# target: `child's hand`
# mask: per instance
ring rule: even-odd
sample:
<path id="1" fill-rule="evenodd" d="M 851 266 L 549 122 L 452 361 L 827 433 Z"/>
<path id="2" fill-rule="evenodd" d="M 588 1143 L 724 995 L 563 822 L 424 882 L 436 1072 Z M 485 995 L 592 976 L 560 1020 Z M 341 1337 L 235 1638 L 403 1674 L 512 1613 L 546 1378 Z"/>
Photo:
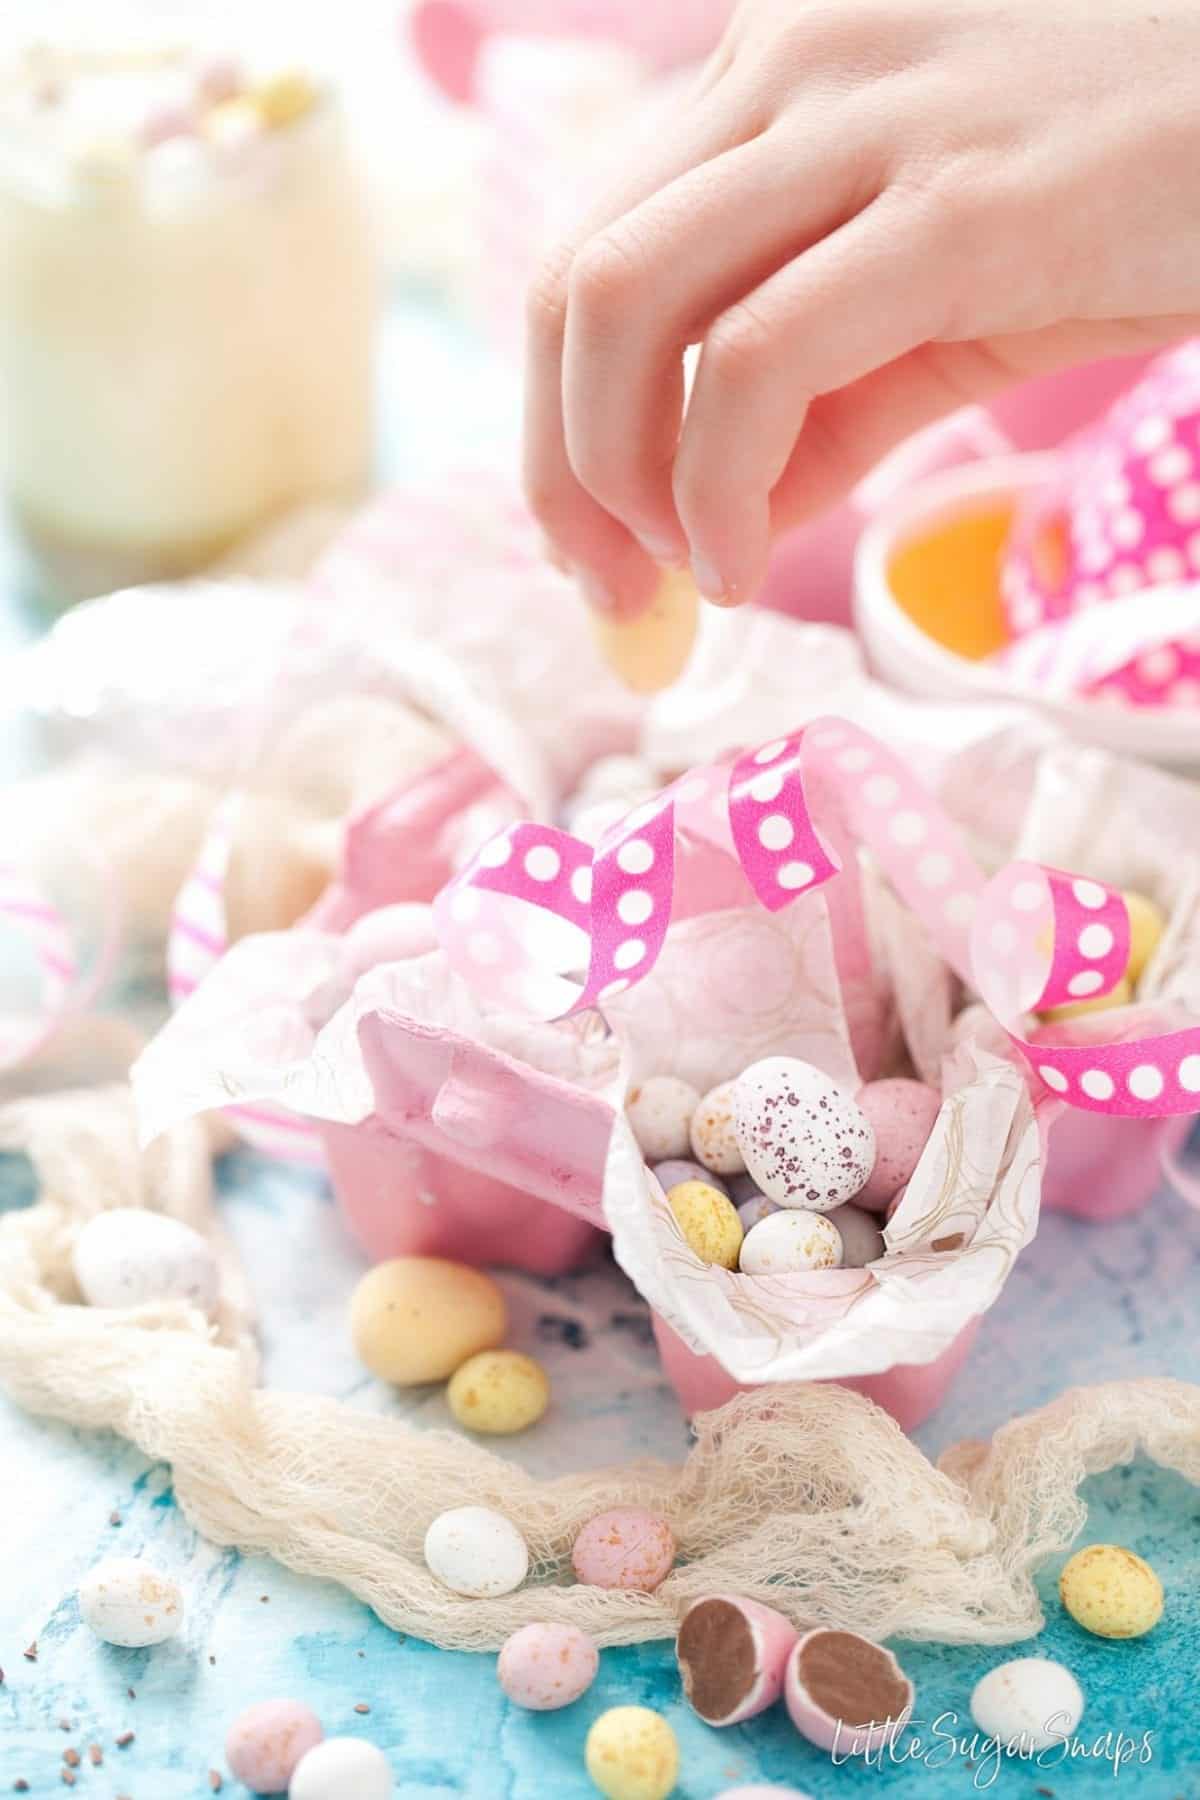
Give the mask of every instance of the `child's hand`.
<path id="1" fill-rule="evenodd" d="M 1196 0 L 745 0 L 722 46 L 668 126 L 638 152 L 574 242 L 546 265 L 530 297 L 526 475 L 530 500 L 557 553 L 580 572 L 596 605 L 636 612 L 654 589 L 657 564 L 690 559 L 702 592 L 730 602 L 751 596 L 763 575 L 771 534 L 835 500 L 897 440 L 941 413 L 1050 368 L 1175 340 L 1200 326 L 1200 2 Z M 687 416 L 683 419 L 682 349 L 703 346 Z"/>

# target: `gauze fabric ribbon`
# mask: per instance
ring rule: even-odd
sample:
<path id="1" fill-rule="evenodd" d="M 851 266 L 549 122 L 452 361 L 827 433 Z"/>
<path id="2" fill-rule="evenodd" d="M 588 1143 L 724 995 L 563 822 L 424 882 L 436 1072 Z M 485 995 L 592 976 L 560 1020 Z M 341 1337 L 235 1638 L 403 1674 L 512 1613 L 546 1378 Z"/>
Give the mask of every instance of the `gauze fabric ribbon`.
<path id="1" fill-rule="evenodd" d="M 1023 1036 L 1025 1014 L 1110 993 L 1123 977 L 1130 949 L 1130 918 L 1121 894 L 1100 882 L 1027 862 L 1014 862 L 988 881 L 944 811 L 896 754 L 846 719 L 819 718 L 802 729 L 723 762 L 688 772 L 609 829 L 596 849 L 556 828 L 523 821 L 494 836 L 433 902 L 439 938 L 450 962 L 480 995 L 501 1006 L 552 1019 L 603 1005 L 647 977 L 662 950 L 674 908 L 679 833 L 707 839 L 736 858 L 758 903 L 774 912 L 837 879 L 857 884 L 857 845 L 870 851 L 952 968 L 977 991 L 1049 1094 L 1086 1111 L 1146 1118 L 1200 1112 L 1200 1025 L 1118 1043 L 1032 1043 Z"/>

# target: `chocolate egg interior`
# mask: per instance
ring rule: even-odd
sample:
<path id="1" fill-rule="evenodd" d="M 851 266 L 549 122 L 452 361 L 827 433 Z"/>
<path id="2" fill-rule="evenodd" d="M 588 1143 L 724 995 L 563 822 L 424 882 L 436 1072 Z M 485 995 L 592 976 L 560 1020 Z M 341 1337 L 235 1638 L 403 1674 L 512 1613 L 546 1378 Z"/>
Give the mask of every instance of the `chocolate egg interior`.
<path id="1" fill-rule="evenodd" d="M 812 1702 L 830 1718 L 850 1727 L 863 1727 L 899 1719 L 912 1702 L 912 1689 L 890 1653 L 855 1633 L 830 1629 L 810 1633 L 796 1649 L 797 1673 Z"/>
<path id="2" fill-rule="evenodd" d="M 718 1723 L 730 1717 L 753 1689 L 758 1673 L 756 1648 L 752 1628 L 739 1607 L 725 1599 L 715 1598 L 695 1602 L 683 1619 L 677 1641 L 677 1656 L 686 1697 L 698 1715 L 708 1723 Z"/>

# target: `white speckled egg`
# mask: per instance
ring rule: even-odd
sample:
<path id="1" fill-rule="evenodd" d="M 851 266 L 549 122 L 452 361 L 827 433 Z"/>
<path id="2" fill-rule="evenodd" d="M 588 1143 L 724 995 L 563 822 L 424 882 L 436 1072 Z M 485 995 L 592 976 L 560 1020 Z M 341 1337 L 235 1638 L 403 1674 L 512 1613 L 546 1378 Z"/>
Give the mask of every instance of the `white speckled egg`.
<path id="1" fill-rule="evenodd" d="M 351 1800 L 392 1800 L 393 1780 L 390 1765 L 383 1751 L 366 1740 L 347 1737 L 326 1739 L 306 1752 L 293 1772 L 288 1789 L 288 1800 Z"/>
<path id="2" fill-rule="evenodd" d="M 797 1059 L 773 1056 L 750 1066 L 734 1085 L 734 1112 L 737 1142 L 746 1167 L 764 1193 L 782 1206 L 825 1212 L 858 1194 L 870 1177 L 876 1158 L 876 1140 L 871 1125 L 853 1099 L 820 1070 Z"/>
<path id="3" fill-rule="evenodd" d="M 729 1176 L 743 1173 L 746 1167 L 736 1134 L 734 1112 L 734 1081 L 726 1081 L 711 1089 L 699 1102 L 693 1114 L 691 1124 L 691 1148 L 693 1153 L 706 1168 L 719 1174 Z"/>
<path id="4" fill-rule="evenodd" d="M 631 1088 L 626 1100 L 626 1114 L 640 1147 L 649 1164 L 686 1157 L 689 1145 L 689 1133 L 692 1117 L 700 1099 L 698 1092 L 686 1082 L 673 1076 L 652 1076 Z"/>
<path id="5" fill-rule="evenodd" d="M 424 1558 L 431 1573 L 455 1593 L 473 1597 L 494 1597 L 510 1593 L 521 1585 L 528 1571 L 529 1553 L 523 1537 L 508 1518 L 493 1509 L 480 1506 L 463 1506 L 443 1512 L 429 1525 L 424 1542 Z"/>
<path id="6" fill-rule="evenodd" d="M 837 1229 L 842 1241 L 843 1251 L 841 1266 L 848 1268 L 862 1268 L 882 1257 L 886 1248 L 878 1219 L 858 1206 L 845 1203 L 824 1215 Z"/>
<path id="7" fill-rule="evenodd" d="M 215 1257 L 207 1241 L 191 1227 L 164 1215 L 137 1208 L 114 1208 L 94 1216 L 78 1234 L 72 1254 L 73 1271 L 83 1298 L 92 1307 L 124 1308 L 165 1300 L 185 1300 L 211 1313 L 219 1294 L 219 1277 Z"/>
<path id="8" fill-rule="evenodd" d="M 1008 1661 L 990 1671 L 976 1685 L 969 1701 L 972 1719 L 982 1733 L 1027 1754 L 1046 1749 L 1072 1736 L 1083 1715 L 1085 1700 L 1078 1682 L 1065 1666 L 1045 1657 L 1025 1657 Z"/>
<path id="9" fill-rule="evenodd" d="M 768 1275 L 838 1268 L 842 1265 L 843 1247 L 841 1235 L 825 1215 L 795 1208 L 779 1210 L 757 1224 L 747 1233 L 741 1247 L 739 1266 L 743 1274 Z"/>
<path id="10" fill-rule="evenodd" d="M 111 1558 L 98 1563 L 79 1584 L 78 1595 L 81 1615 L 97 1636 L 116 1647 L 139 1648 L 158 1644 L 176 1635 L 183 1622 L 184 1601 L 177 1583 L 149 1563 L 137 1558 Z"/>

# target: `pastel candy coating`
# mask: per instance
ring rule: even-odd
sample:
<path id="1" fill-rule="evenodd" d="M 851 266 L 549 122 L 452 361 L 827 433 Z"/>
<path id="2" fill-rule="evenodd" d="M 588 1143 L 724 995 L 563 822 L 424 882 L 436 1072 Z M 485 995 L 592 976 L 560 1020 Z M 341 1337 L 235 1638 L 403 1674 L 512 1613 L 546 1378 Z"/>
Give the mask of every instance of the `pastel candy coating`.
<path id="1" fill-rule="evenodd" d="M 301 1759 L 323 1740 L 321 1723 L 309 1707 L 294 1699 L 274 1699 L 248 1706 L 233 1720 L 225 1741 L 225 1756 L 231 1773 L 256 1795 L 284 1794 Z"/>
<path id="2" fill-rule="evenodd" d="M 857 1102 L 876 1136 L 876 1158 L 870 1177 L 855 1199 L 859 1206 L 881 1211 L 894 1194 L 909 1181 L 931 1134 L 941 1106 L 941 1096 L 926 1083 L 904 1078 L 892 1078 L 866 1084 L 857 1095 Z"/>
<path id="3" fill-rule="evenodd" d="M 698 1103 L 691 1124 L 691 1147 L 693 1154 L 705 1167 L 720 1175 L 732 1176 L 745 1172 L 746 1166 L 737 1136 L 734 1113 L 735 1081 L 726 1081 L 709 1090 Z"/>
<path id="4" fill-rule="evenodd" d="M 825 1215 L 792 1208 L 783 1208 L 759 1223 L 747 1234 L 741 1248 L 739 1267 L 744 1274 L 771 1275 L 833 1269 L 842 1266 L 843 1242 L 836 1225 Z"/>
<path id="5" fill-rule="evenodd" d="M 652 1593 L 661 1583 L 674 1565 L 677 1546 L 669 1522 L 641 1507 L 614 1508 L 589 1520 L 577 1535 L 572 1551 L 572 1564 L 578 1580 L 588 1586 Z"/>
<path id="6" fill-rule="evenodd" d="M 355 1352 L 372 1374 L 395 1385 L 406 1386 L 447 1379 L 468 1357 L 502 1342 L 507 1326 L 507 1308 L 499 1287 L 488 1275 L 462 1264 L 439 1258 L 401 1257 L 376 1265 L 359 1283 L 350 1302 L 350 1326 Z"/>
<path id="7" fill-rule="evenodd" d="M 1125 1639 L 1143 1636 L 1157 1624 L 1163 1611 L 1163 1590 L 1160 1580 L 1147 1562 L 1129 1550 L 1109 1543 L 1085 1547 L 1070 1558 L 1060 1575 L 1059 1592 L 1063 1606 L 1079 1625 L 1092 1634 L 1111 1639 Z"/>
<path id="8" fill-rule="evenodd" d="M 1085 1697 L 1073 1674 L 1061 1664 L 1043 1657 L 1027 1657 L 1009 1660 L 986 1674 L 974 1687 L 970 1702 L 971 1717 L 978 1729 L 1004 1746 L 1012 1745 L 1015 1753 L 1031 1754 L 1049 1748 L 1071 1736 L 1083 1716 Z"/>
<path id="9" fill-rule="evenodd" d="M 108 1558 L 95 1565 L 79 1584 L 78 1595 L 81 1616 L 96 1635 L 106 1642 L 123 1648 L 141 1648 L 161 1643 L 176 1635 L 183 1624 L 184 1604 L 180 1588 L 174 1580 L 140 1558 Z"/>
<path id="10" fill-rule="evenodd" d="M 424 1540 L 424 1558 L 431 1573 L 454 1592 L 476 1598 L 500 1596 L 512 1592 L 522 1584 L 528 1571 L 529 1549 L 516 1527 L 502 1514 L 483 1506 L 463 1506 L 443 1512 L 431 1522 Z"/>
<path id="11" fill-rule="evenodd" d="M 866 1184 L 876 1161 L 875 1132 L 861 1109 L 823 1071 L 797 1059 L 773 1056 L 750 1066 L 735 1083 L 734 1106 L 737 1142 L 748 1171 L 755 1177 L 762 1192 L 783 1206 L 823 1212 L 857 1195 Z"/>
<path id="12" fill-rule="evenodd" d="M 783 1614 L 752 1600 L 722 1594 L 699 1600 L 690 1605 L 681 1622 L 676 1650 L 685 1696 L 698 1715 L 712 1726 L 726 1726 L 742 1722 L 773 1705 L 782 1692 L 787 1661 L 800 1633 Z"/>
<path id="13" fill-rule="evenodd" d="M 587 1773 L 606 1800 L 665 1800 L 675 1788 L 679 1771 L 679 1753 L 675 1735 L 667 1721 L 651 1709 L 635 1706 L 612 1708 L 594 1722 L 586 1739 L 585 1758 Z"/>
<path id="14" fill-rule="evenodd" d="M 514 1703 L 531 1711 L 555 1710 L 573 1703 L 590 1687 L 600 1666 L 596 1645 L 587 1634 L 574 1625 L 538 1622 L 522 1627 L 507 1639 L 499 1654 L 497 1674 L 502 1690 Z"/>
<path id="15" fill-rule="evenodd" d="M 914 1689 L 893 1654 L 856 1633 L 820 1627 L 801 1636 L 788 1659 L 784 1688 L 786 1708 L 798 1732 L 821 1749 L 837 1752 L 839 1757 L 871 1753 L 893 1742 L 907 1723 L 914 1702 Z"/>
<path id="16" fill-rule="evenodd" d="M 692 1116 L 700 1102 L 699 1092 L 687 1083 L 673 1076 L 652 1076 L 631 1088 L 626 1100 L 626 1115 L 643 1154 L 651 1164 L 664 1160 L 685 1158 L 687 1154 Z"/>
<path id="17" fill-rule="evenodd" d="M 707 1182 L 689 1181 L 671 1189 L 667 1195 L 668 1204 L 688 1245 L 703 1262 L 731 1269 L 736 1268 L 743 1239 L 743 1227 L 737 1211 L 726 1196 Z"/>
<path id="18" fill-rule="evenodd" d="M 780 1209 L 776 1202 L 756 1191 L 752 1195 L 741 1202 L 736 1209 L 744 1231 L 748 1233 L 756 1225 Z"/>
<path id="19" fill-rule="evenodd" d="M 1123 895 L 1129 913 L 1130 933 L 1130 952 L 1125 978 L 1135 987 L 1140 980 L 1163 935 L 1165 928 L 1165 918 L 1161 909 L 1149 898 L 1133 890 L 1124 890 Z"/>
<path id="20" fill-rule="evenodd" d="M 648 607 L 633 618 L 592 611 L 591 622 L 598 647 L 615 673 L 633 692 L 647 694 L 666 688 L 681 675 L 689 660 L 697 630 L 699 606 L 698 592 L 687 573 L 665 573 Z"/>
<path id="21" fill-rule="evenodd" d="M 542 1417 L 549 1402 L 550 1388 L 544 1370 L 534 1359 L 512 1350 L 488 1350 L 471 1357 L 456 1370 L 447 1388 L 447 1401 L 456 1421 L 468 1429 L 485 1434 L 508 1435 L 525 1429 Z"/>
<path id="22" fill-rule="evenodd" d="M 216 1258 L 206 1239 L 189 1226 L 173 1218 L 139 1208 L 114 1208 L 95 1215 L 81 1230 L 72 1249 L 72 1267 L 82 1296 L 89 1306 L 121 1308 L 169 1300 L 186 1301 L 209 1313 L 215 1307 L 220 1289 Z"/>
<path id="23" fill-rule="evenodd" d="M 306 1752 L 295 1769 L 288 1790 L 288 1800 L 351 1800 L 392 1800 L 393 1778 L 387 1756 L 375 1745 L 363 1739 L 340 1737 L 328 1739 Z"/>
<path id="24" fill-rule="evenodd" d="M 731 1194 L 731 1185 L 698 1162 L 684 1159 L 671 1159 L 654 1165 L 652 1171 L 665 1192 L 687 1181 L 700 1181 L 727 1195 Z"/>
<path id="25" fill-rule="evenodd" d="M 884 1255 L 886 1247 L 877 1217 L 863 1210 L 859 1205 L 847 1203 L 823 1215 L 838 1231 L 842 1244 L 841 1266 L 847 1268 L 864 1268 Z"/>

